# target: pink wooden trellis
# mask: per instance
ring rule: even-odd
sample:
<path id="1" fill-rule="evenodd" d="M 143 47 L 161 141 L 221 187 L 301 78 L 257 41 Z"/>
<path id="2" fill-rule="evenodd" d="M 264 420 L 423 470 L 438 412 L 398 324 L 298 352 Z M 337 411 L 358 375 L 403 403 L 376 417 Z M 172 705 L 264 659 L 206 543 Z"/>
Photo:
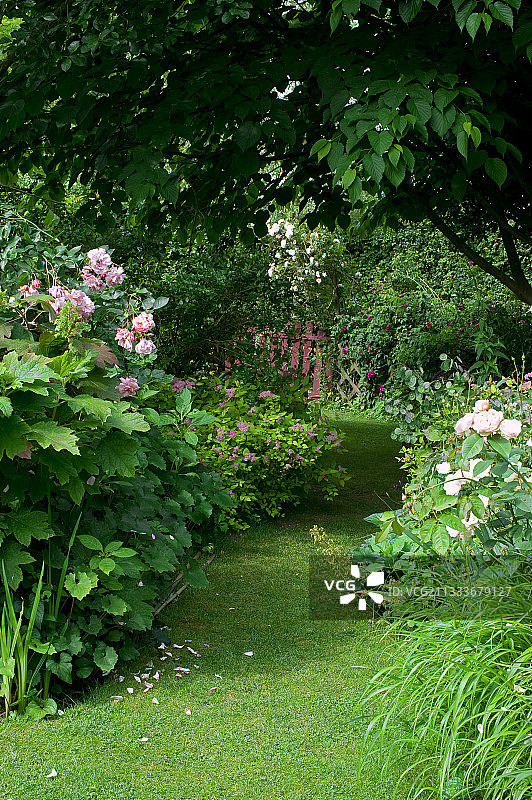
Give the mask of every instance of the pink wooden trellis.
<path id="1" fill-rule="evenodd" d="M 265 333 L 257 334 L 256 329 L 249 329 L 248 334 L 255 337 L 259 367 L 265 356 L 272 368 L 278 367 L 280 373 L 290 370 L 293 375 L 312 376 L 312 388 L 308 390 L 309 397 L 314 398 L 320 397 L 324 382 L 326 387 L 331 387 L 333 378 L 333 365 L 330 354 L 325 350 L 330 340 L 329 335 L 321 328 L 308 323 L 303 327 L 300 323 L 296 323 L 292 331 L 285 331 L 278 333 Z M 224 365 L 227 370 L 231 370 L 231 363 L 227 360 Z"/>

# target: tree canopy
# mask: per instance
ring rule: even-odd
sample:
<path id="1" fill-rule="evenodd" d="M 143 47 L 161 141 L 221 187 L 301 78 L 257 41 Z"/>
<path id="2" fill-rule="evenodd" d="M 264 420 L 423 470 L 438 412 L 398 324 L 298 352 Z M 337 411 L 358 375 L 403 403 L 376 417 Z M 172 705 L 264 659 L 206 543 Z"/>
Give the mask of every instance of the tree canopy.
<path id="1" fill-rule="evenodd" d="M 532 241 L 532 118 L 529 88 L 532 83 L 532 8 L 518 0 L 333 0 L 185 0 L 180 4 L 150 0 L 108 3 L 97 0 L 24 0 L 0 4 L 4 17 L 22 21 L 12 33 L 0 63 L 2 183 L 22 192 L 29 189 L 50 202 L 62 200 L 66 186 L 82 184 L 85 201 L 78 212 L 94 220 L 119 213 L 127 203 L 134 217 L 153 227 L 166 221 L 187 228 L 201 225 L 212 239 L 228 228 L 247 242 L 266 234 L 266 222 L 274 205 L 298 201 L 309 224 L 350 227 L 352 209 L 366 209 L 365 217 L 372 222 L 429 218 L 469 258 L 532 306 L 532 287 L 523 270 L 520 244 Z M 465 209 L 469 225 L 499 230 L 508 261 L 501 268 L 475 249 L 462 220 Z"/>

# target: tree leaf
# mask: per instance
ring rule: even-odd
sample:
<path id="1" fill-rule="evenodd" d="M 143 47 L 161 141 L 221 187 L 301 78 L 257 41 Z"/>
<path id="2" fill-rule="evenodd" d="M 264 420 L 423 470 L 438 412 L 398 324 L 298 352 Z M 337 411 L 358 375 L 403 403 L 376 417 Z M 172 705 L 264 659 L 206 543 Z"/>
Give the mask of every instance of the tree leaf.
<path id="1" fill-rule="evenodd" d="M 486 173 L 500 188 L 504 183 L 507 177 L 507 168 L 504 162 L 498 158 L 487 158 L 484 166 Z"/>

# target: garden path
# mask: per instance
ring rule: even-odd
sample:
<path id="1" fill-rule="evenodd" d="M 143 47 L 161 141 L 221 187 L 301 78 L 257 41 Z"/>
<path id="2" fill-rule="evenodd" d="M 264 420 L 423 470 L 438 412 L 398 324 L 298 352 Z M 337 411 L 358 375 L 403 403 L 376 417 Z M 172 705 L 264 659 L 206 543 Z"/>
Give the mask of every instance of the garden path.
<path id="1" fill-rule="evenodd" d="M 177 603 L 167 609 L 163 621 L 169 628 L 172 659 L 153 647 L 147 648 L 135 671 L 151 661 L 163 671 L 151 690 L 144 693 L 127 670 L 123 682 L 108 681 L 89 694 L 85 701 L 66 709 L 62 718 L 36 723 L 17 722 L 0 730 L 0 798 L 16 800 L 216 800 L 384 800 L 397 786 L 397 775 L 382 776 L 380 766 L 373 761 L 363 764 L 361 781 L 355 780 L 355 769 L 366 724 L 358 699 L 370 676 L 377 670 L 381 651 L 376 634 L 363 623 L 309 620 L 307 605 L 308 556 L 313 546 L 308 533 L 313 524 L 321 525 L 334 540 L 348 546 L 362 540 L 368 533 L 362 517 L 385 506 L 382 498 L 399 477 L 395 445 L 390 441 L 388 425 L 347 415 L 339 418 L 347 435 L 345 463 L 353 477 L 340 498 L 329 504 L 311 501 L 282 521 L 265 523 L 224 545 L 224 551 L 209 568 L 210 587 L 186 591 Z M 178 679 L 175 666 L 191 670 Z M 122 702 L 110 701 L 112 695 L 125 696 Z M 46 778 L 53 768 L 58 772 L 56 778 Z"/>

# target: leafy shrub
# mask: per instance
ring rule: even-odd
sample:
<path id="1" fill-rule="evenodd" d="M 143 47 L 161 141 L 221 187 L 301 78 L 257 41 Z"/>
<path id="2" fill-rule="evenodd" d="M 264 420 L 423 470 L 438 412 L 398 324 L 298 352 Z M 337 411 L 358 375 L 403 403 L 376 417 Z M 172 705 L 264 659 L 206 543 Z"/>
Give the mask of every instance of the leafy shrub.
<path id="1" fill-rule="evenodd" d="M 480 541 L 485 549 L 511 543 L 525 553 L 532 549 L 531 537 L 532 503 L 532 475 L 529 382 L 515 391 L 492 387 L 491 399 L 479 399 L 450 430 L 448 418 L 439 418 L 428 432 L 431 441 L 419 446 L 422 450 L 422 460 L 405 490 L 405 503 L 402 510 L 383 519 L 377 539 L 384 539 L 391 530 L 408 536 L 420 546 L 427 545 L 439 553 L 447 553 L 453 538 Z"/>
<path id="2" fill-rule="evenodd" d="M 210 377 L 196 381 L 174 381 L 175 388 L 185 391 L 184 384 L 189 383 L 197 406 L 216 415 L 216 423 L 200 432 L 197 447 L 200 460 L 210 469 L 222 474 L 224 485 L 233 499 L 235 505 L 224 513 L 224 526 L 230 528 L 247 528 L 251 520 L 256 520 L 265 514 L 272 517 L 279 516 L 288 504 L 297 504 L 311 489 L 318 488 L 326 498 L 334 498 L 345 481 L 344 468 L 335 462 L 341 447 L 341 438 L 321 416 L 313 422 L 290 410 L 290 399 L 296 397 L 301 404 L 301 388 L 295 387 L 280 396 L 257 386 L 239 381 L 223 382 L 218 378 Z"/>
<path id="3" fill-rule="evenodd" d="M 29 649 L 33 691 L 46 701 L 52 676 L 63 682 L 86 679 L 95 669 L 108 671 L 122 658 L 131 658 L 136 654 L 131 635 L 151 628 L 156 598 L 161 597 L 179 565 L 192 585 L 203 585 L 206 579 L 194 560 L 190 561 L 190 547 L 201 547 L 211 537 L 221 508 L 232 504 L 217 476 L 197 461 L 190 429 L 209 424 L 213 418 L 195 410 L 180 396 L 164 414 L 142 404 L 149 397 L 153 406 L 158 391 L 150 386 L 152 353 L 131 350 L 129 365 L 136 376 L 121 377 L 117 357 L 103 341 L 85 338 L 87 320 L 105 297 L 93 291 L 94 302 L 81 289 L 40 292 L 35 280 L 19 289 L 19 298 L 1 294 L 0 363 L 0 554 L 6 580 L 5 597 L 14 591 L 13 608 L 16 615 L 23 609 L 24 624 L 37 591 L 41 592 Z M 144 312 L 133 319 L 131 333 L 148 342 L 154 320 Z M 19 680 L 17 703 L 22 710 L 30 697 Z M 39 575 L 44 574 L 42 586 L 38 591 Z M 158 382 L 165 373 L 154 372 Z"/>

